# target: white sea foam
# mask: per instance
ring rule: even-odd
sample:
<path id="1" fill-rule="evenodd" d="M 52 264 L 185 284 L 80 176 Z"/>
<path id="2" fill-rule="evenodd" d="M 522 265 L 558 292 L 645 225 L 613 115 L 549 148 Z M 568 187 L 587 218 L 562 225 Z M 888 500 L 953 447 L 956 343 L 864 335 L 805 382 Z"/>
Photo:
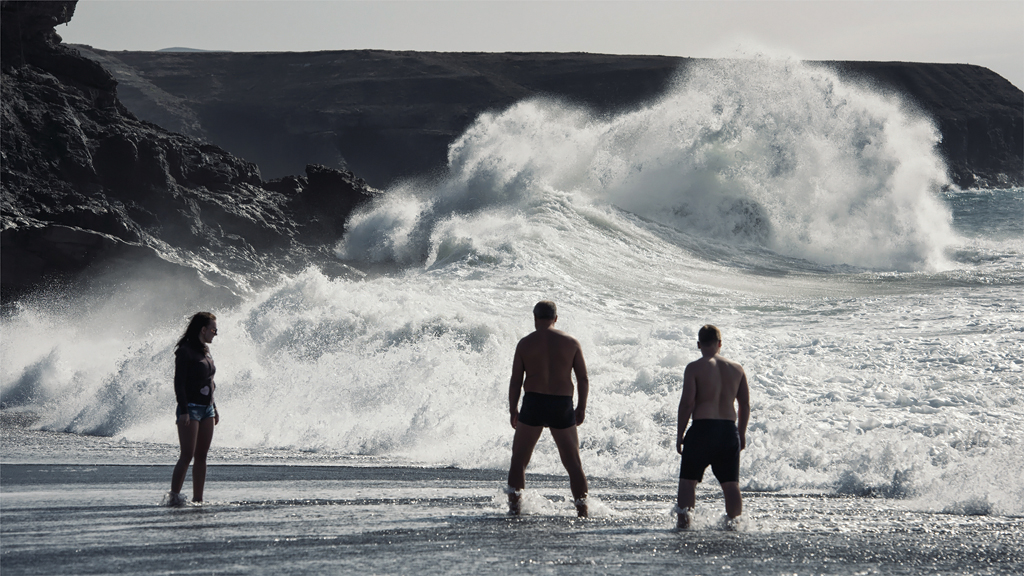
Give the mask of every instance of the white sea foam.
<path id="1" fill-rule="evenodd" d="M 788 60 L 756 59 L 693 64 L 663 98 L 632 112 L 603 117 L 549 98 L 524 101 L 503 112 L 482 115 L 450 148 L 448 177 L 427 184 L 406 183 L 372 207 L 354 217 L 337 252 L 344 258 L 432 264 L 442 243 L 470 243 L 483 254 L 501 250 L 509 236 L 531 233 L 532 217 L 554 204 L 610 204 L 698 236 L 762 246 L 777 253 L 821 263 L 907 270 L 948 268 L 944 250 L 955 240 L 948 208 L 938 199 L 939 190 L 950 183 L 936 146 L 940 136 L 932 123 L 891 95 L 882 95 L 843 81 L 830 70 Z M 481 232 L 490 222 L 490 233 L 459 236 L 453 229 L 453 220 Z"/>
<path id="2" fill-rule="evenodd" d="M 679 462 L 673 444 L 683 369 L 696 355 L 695 330 L 706 321 L 718 324 L 726 334 L 724 354 L 744 364 L 750 377 L 753 413 L 740 477 L 744 490 L 815 491 L 896 496 L 917 507 L 963 513 L 1021 514 L 1024 484 L 1018 473 L 1024 433 L 1024 339 L 1020 237 L 1013 229 L 983 246 L 984 229 L 949 231 L 949 209 L 932 196 L 944 170 L 934 165 L 934 130 L 891 100 L 838 82 L 828 71 L 791 63 L 762 62 L 693 69 L 665 99 L 621 117 L 603 118 L 556 102 L 531 101 L 483 118 L 452 148 L 452 175 L 427 189 L 408 183 L 354 219 L 338 251 L 347 257 L 400 264 L 388 273 L 357 280 L 331 279 L 313 268 L 248 296 L 236 307 L 217 311 L 220 333 L 212 347 L 218 367 L 216 397 L 222 418 L 214 445 L 376 456 L 435 465 L 501 469 L 507 467 L 512 436 L 507 413 L 507 386 L 514 343 L 533 329 L 529 311 L 538 299 L 553 298 L 560 306 L 559 326 L 581 340 L 591 374 L 592 393 L 580 435 L 585 469 L 593 476 L 645 480 L 675 478 Z M 172 346 L 185 324 L 186 305 L 167 302 L 158 322 L 151 310 L 134 315 L 112 293 L 84 302 L 28 302 L 4 317 L 0 379 L 3 402 L 38 412 L 41 428 L 173 444 Z M 530 465 L 533 472 L 563 474 L 553 441 L 543 438 Z M 955 258 L 953 270 L 935 271 L 949 240 L 985 250 L 983 259 Z M 742 201 L 735 212 L 696 193 L 700 189 Z"/>
<path id="3" fill-rule="evenodd" d="M 215 441 L 217 445 L 382 456 L 438 465 L 497 468 L 507 467 L 512 431 L 507 422 L 506 393 L 510 359 L 516 340 L 530 330 L 529 309 L 541 297 L 554 297 L 562 305 L 560 325 L 582 341 L 591 373 L 592 390 L 587 419 L 580 429 L 585 467 L 591 475 L 643 479 L 674 478 L 678 461 L 672 446 L 683 365 L 695 356 L 694 329 L 707 320 L 718 322 L 726 334 L 725 354 L 744 363 L 752 380 L 753 416 L 743 461 L 743 488 L 750 490 L 820 490 L 919 498 L 943 509 L 972 511 L 980 501 L 993 513 L 1020 513 L 1022 481 L 1009 470 L 1019 470 L 1019 449 L 1024 440 L 1022 338 L 1016 292 L 1009 288 L 977 289 L 959 296 L 893 293 L 839 298 L 761 296 L 733 290 L 713 299 L 709 288 L 680 289 L 673 301 L 656 297 L 669 291 L 658 275 L 636 270 L 630 285 L 581 286 L 569 275 L 537 288 L 521 282 L 523 270 L 497 268 L 473 278 L 436 270 L 356 282 L 331 280 L 312 270 L 256 297 L 238 309 L 219 312 L 220 334 L 212 347 L 218 364 L 218 406 L 223 417 Z M 180 327 L 168 327 L 118 339 L 89 340 L 89 323 L 62 326 L 39 310 L 6 320 L 3 348 L 4 401 L 25 404 L 42 414 L 41 427 L 141 441 L 173 442 L 172 344 Z M 545 437 L 530 466 L 535 472 L 562 473 L 555 446 Z M 656 295 L 646 302 L 635 297 L 642 292 Z"/>

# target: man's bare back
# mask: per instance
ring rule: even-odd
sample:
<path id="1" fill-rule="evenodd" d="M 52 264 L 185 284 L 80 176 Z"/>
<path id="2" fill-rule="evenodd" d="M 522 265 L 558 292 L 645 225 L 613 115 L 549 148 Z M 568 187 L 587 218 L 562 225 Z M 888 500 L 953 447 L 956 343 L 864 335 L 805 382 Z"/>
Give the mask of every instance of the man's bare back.
<path id="1" fill-rule="evenodd" d="M 534 309 L 534 321 L 535 331 L 519 341 L 515 352 L 509 390 L 510 423 L 515 430 L 508 483 L 510 514 L 520 513 L 521 494 L 525 486 L 525 471 L 535 446 L 545 427 L 549 429 L 558 449 L 562 462 L 570 476 L 570 486 L 579 516 L 587 516 L 588 510 L 586 500 L 588 488 L 579 453 L 579 443 L 576 426 L 584 422 L 589 383 L 581 346 L 576 339 L 553 327 L 557 319 L 557 308 L 552 301 L 540 301 Z M 575 373 L 578 389 L 576 409 L 572 405 L 574 389 L 572 377 Z M 521 411 L 519 406 L 520 396 L 525 389 Z"/>
<path id="2" fill-rule="evenodd" d="M 692 379 L 695 389 L 694 408 L 691 416 L 693 420 L 706 419 L 737 420 L 735 405 L 741 387 L 746 385 L 745 375 L 742 367 L 716 353 L 710 357 L 703 357 L 689 364 L 684 375 L 684 388 L 688 379 Z"/>
<path id="3" fill-rule="evenodd" d="M 515 353 L 514 379 L 516 368 L 525 372 L 525 380 L 521 380 L 524 391 L 553 395 L 571 396 L 575 393 L 571 375 L 575 369 L 578 380 L 581 376 L 586 379 L 586 372 L 580 344 L 576 339 L 555 328 L 538 329 L 538 330 L 520 340 Z"/>
<path id="4" fill-rule="evenodd" d="M 738 484 L 740 453 L 746 446 L 745 435 L 750 416 L 749 389 L 746 376 L 742 366 L 721 356 L 721 332 L 713 325 L 705 325 L 698 333 L 698 346 L 703 357 L 687 365 L 684 374 L 683 390 L 679 406 L 676 449 L 682 456 L 677 509 L 679 528 L 688 528 L 695 501 L 695 485 L 702 480 L 705 468 L 710 465 L 723 490 L 727 515 L 733 520 L 742 514 L 742 499 Z M 687 427 L 692 418 L 693 424 L 687 433 Z"/>

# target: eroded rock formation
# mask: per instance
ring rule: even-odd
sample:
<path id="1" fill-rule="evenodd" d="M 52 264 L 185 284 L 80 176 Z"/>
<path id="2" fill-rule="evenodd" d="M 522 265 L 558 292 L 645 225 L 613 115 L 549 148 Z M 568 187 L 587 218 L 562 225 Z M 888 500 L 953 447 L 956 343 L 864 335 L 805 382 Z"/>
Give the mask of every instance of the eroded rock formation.
<path id="1" fill-rule="evenodd" d="M 2 1 L 2 238 L 2 292 L 4 302 L 48 284 L 116 283 L 122 270 L 143 269 L 152 277 L 182 280 L 199 299 L 213 295 L 226 298 L 285 272 L 315 264 L 340 273 L 357 273 L 338 263 L 329 252 L 352 210 L 377 192 L 342 167 L 350 168 L 379 186 L 444 167 L 448 145 L 483 111 L 502 109 L 524 98 L 545 94 L 584 104 L 600 112 L 627 108 L 659 96 L 688 58 L 578 54 L 458 54 L 369 51 L 264 54 L 110 52 L 65 46 L 53 28 L 72 19 L 76 2 L 16 2 Z M 833 64 L 841 73 L 901 93 L 933 118 L 943 135 L 942 148 L 955 182 L 962 186 L 1024 185 L 1024 92 L 982 67 L 965 65 L 847 62 Z"/>
<path id="2" fill-rule="evenodd" d="M 320 262 L 337 268 L 326 244 L 337 239 L 352 208 L 376 193 L 352 174 L 319 166 L 307 166 L 305 176 L 264 183 L 257 166 L 217 147 L 138 119 L 117 100 L 115 79 L 99 65 L 63 44 L 53 27 L 71 19 L 76 2 L 2 2 L 2 260 L 2 288 L 5 301 L 48 283 L 72 283 L 112 277 L 102 272 L 144 265 L 150 274 L 198 280 L 214 294 L 242 290 L 285 271 Z"/>
<path id="3" fill-rule="evenodd" d="M 398 179 L 444 168 L 448 147 L 482 112 L 501 110 L 527 97 L 549 95 L 584 104 L 602 112 L 629 108 L 660 96 L 677 73 L 698 60 L 677 57 L 534 53 L 440 53 L 373 51 L 331 51 L 306 53 L 120 52 L 82 49 L 120 78 L 122 99 L 134 111 L 173 130 L 206 138 L 258 164 L 265 175 L 278 176 L 293 173 L 312 160 L 329 166 L 349 168 L 380 188 Z M 1024 185 L 1024 92 L 991 70 L 973 65 L 887 62 L 834 62 L 826 63 L 845 76 L 900 95 L 934 120 L 943 137 L 940 147 L 954 182 L 962 187 Z"/>

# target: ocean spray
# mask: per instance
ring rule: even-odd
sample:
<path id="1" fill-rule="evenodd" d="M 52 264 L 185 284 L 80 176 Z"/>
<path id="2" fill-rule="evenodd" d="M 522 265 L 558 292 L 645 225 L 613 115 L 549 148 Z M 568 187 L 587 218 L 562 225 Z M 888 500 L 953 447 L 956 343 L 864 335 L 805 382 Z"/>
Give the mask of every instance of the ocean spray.
<path id="1" fill-rule="evenodd" d="M 729 62 L 688 72 L 665 98 L 620 116 L 602 117 L 563 103 L 537 99 L 482 118 L 452 146 L 450 174 L 431 183 L 406 182 L 354 218 L 338 252 L 353 261 L 387 264 L 391 270 L 356 281 L 330 278 L 313 269 L 251 293 L 237 306 L 217 311 L 221 335 L 213 346 L 222 419 L 213 445 L 293 450 L 297 453 L 381 457 L 412 463 L 501 469 L 507 466 L 511 440 L 506 393 L 514 343 L 532 329 L 529 312 L 536 300 L 550 297 L 561 305 L 560 327 L 582 340 L 593 386 L 588 418 L 580 430 L 584 463 L 589 475 L 658 480 L 675 476 L 679 459 L 671 447 L 683 368 L 696 356 L 695 329 L 707 321 L 724 328 L 726 355 L 741 362 L 750 374 L 754 409 L 742 473 L 745 490 L 822 491 L 924 498 L 922 506 L 957 512 L 1021 513 L 1020 448 L 1024 435 L 1019 254 L 985 258 L 984 268 L 937 272 L 948 243 L 958 241 L 934 189 L 946 181 L 934 151 L 934 128 L 890 98 L 840 83 L 829 71 L 792 62 Z M 3 320 L 3 401 L 38 414 L 43 429 L 173 444 L 172 345 L 184 326 L 186 310 L 168 311 L 163 322 L 118 307 L 115 293 L 105 306 L 27 302 Z M 531 464 L 531 472 L 561 473 L 553 443 L 543 440 Z"/>
<path id="2" fill-rule="evenodd" d="M 755 59 L 692 64 L 661 99 L 629 112 L 604 117 L 562 102 L 541 98 L 521 102 L 502 112 L 483 114 L 450 148 L 447 176 L 431 183 L 406 182 L 374 206 L 354 216 L 337 251 L 343 259 L 429 264 L 438 244 L 451 240 L 450 219 L 489 214 L 502 222 L 532 212 L 570 193 L 582 200 L 611 205 L 694 235 L 726 242 L 754 244 L 783 255 L 828 265 L 840 264 L 898 270 L 947 268 L 946 248 L 957 239 L 950 226 L 951 214 L 937 196 L 950 183 L 936 147 L 940 136 L 932 123 L 893 95 L 884 95 L 844 81 L 827 68 L 787 60 Z M 486 241 L 475 241 L 482 251 L 494 250 Z"/>

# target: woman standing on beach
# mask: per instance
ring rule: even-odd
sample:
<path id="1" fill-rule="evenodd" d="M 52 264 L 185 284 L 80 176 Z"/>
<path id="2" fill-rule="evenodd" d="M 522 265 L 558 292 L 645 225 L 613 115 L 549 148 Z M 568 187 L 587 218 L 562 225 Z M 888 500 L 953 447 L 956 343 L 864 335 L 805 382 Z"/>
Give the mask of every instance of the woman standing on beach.
<path id="1" fill-rule="evenodd" d="M 216 370 L 208 346 L 217 334 L 216 316 L 209 312 L 199 312 L 192 317 L 185 332 L 176 345 L 174 387 L 177 402 L 176 417 L 181 453 L 173 472 L 171 490 L 165 501 L 168 505 L 177 506 L 185 504 L 185 500 L 180 493 L 189 465 L 193 460 L 193 502 L 202 502 L 207 466 L 206 462 L 214 431 L 214 426 L 220 421 L 213 396 L 215 385 L 213 378 Z"/>

